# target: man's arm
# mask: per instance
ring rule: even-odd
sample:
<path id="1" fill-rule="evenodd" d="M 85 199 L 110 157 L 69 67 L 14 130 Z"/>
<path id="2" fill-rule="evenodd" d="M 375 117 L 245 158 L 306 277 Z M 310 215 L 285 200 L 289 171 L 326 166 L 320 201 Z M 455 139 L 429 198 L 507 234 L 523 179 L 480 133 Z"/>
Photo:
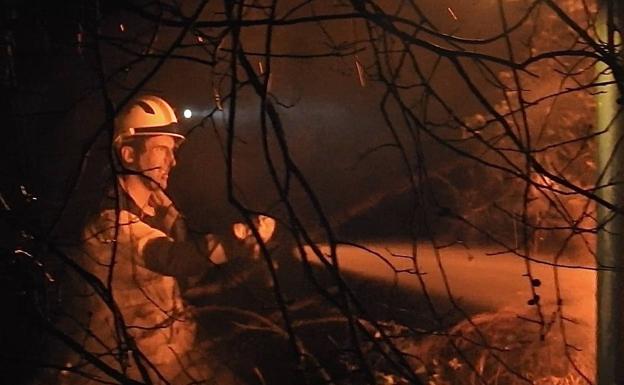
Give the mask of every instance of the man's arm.
<path id="1" fill-rule="evenodd" d="M 117 254 L 119 258 L 130 258 L 134 263 L 164 275 L 182 277 L 200 274 L 212 265 L 216 265 L 225 261 L 225 253 L 217 238 L 211 235 L 184 241 L 176 241 L 161 231 L 148 225 L 135 215 L 125 210 L 121 210 L 118 215 L 114 210 L 108 210 L 100 214 L 99 218 L 87 232 L 87 237 L 97 239 L 103 243 L 115 242 L 117 246 Z M 99 261 L 104 264 L 110 261 Z"/>
<path id="2" fill-rule="evenodd" d="M 172 226 L 182 226 L 183 236 L 173 238 L 161 231 L 150 226 L 135 215 L 125 210 L 121 211 L 118 217 L 114 210 L 109 210 L 101 215 L 99 223 L 104 227 L 102 235 L 106 238 L 112 239 L 116 236 L 118 251 L 127 250 L 121 254 L 132 256 L 133 261 L 139 265 L 161 274 L 179 277 L 189 277 L 201 274 L 212 265 L 218 265 L 227 261 L 229 256 L 234 258 L 247 257 L 258 254 L 258 248 L 251 231 L 241 224 L 235 224 L 231 234 L 226 235 L 225 239 L 220 239 L 210 234 L 198 237 L 192 237 L 187 234 L 183 219 L 171 204 L 169 205 L 167 215 Z M 271 238 L 276 222 L 270 217 L 259 217 L 256 225 L 262 238 L 266 241 Z"/>
<path id="3" fill-rule="evenodd" d="M 143 249 L 143 259 L 147 268 L 158 273 L 179 277 L 184 277 L 195 276 L 201 273 L 211 265 L 216 266 L 227 260 L 224 249 L 213 235 L 207 235 L 202 238 L 194 241 L 175 241 L 168 237 L 160 237 L 149 240 Z"/>

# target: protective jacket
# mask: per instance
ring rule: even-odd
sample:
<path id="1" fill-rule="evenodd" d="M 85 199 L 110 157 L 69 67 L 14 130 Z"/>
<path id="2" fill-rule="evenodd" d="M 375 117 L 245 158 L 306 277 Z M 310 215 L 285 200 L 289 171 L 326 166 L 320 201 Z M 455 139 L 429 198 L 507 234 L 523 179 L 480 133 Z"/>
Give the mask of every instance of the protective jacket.
<path id="1" fill-rule="evenodd" d="M 160 382 L 154 368 L 169 381 L 190 370 L 188 359 L 193 347 L 196 325 L 185 309 L 176 278 L 200 274 L 211 266 L 209 257 L 224 252 L 216 238 L 202 238 L 196 242 L 188 239 L 184 223 L 175 210 L 155 210 L 150 207 L 138 207 L 130 195 L 121 186 L 107 197 L 100 212 L 89 222 L 84 231 L 84 252 L 79 262 L 90 277 L 87 293 L 90 318 L 82 322 L 88 327 L 84 329 L 85 348 L 111 367 L 141 382 L 141 372 L 149 374 L 156 385 Z M 205 371 L 194 375 L 206 375 Z"/>

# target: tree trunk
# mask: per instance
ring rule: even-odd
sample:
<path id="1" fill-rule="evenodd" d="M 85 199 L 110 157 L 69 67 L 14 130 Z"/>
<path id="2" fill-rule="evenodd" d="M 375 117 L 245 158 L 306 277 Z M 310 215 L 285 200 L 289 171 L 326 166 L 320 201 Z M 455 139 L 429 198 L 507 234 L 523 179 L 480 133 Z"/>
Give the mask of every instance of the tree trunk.
<path id="1" fill-rule="evenodd" d="M 624 306 L 622 302 L 624 298 L 624 216 L 618 215 L 599 205 L 598 210 L 599 221 L 607 224 L 599 231 L 597 247 L 599 266 L 607 268 L 597 272 L 597 384 L 602 385 L 624 384 Z M 605 80 L 617 79 L 619 84 L 608 87 L 608 91 L 597 96 L 597 130 L 609 130 L 598 138 L 598 158 L 599 170 L 604 170 L 604 175 L 598 185 L 609 185 L 599 191 L 602 197 L 620 207 L 624 207 L 624 142 L 624 117 L 620 112 L 620 97 L 623 84 L 619 75 L 621 68 L 614 68 L 612 64 L 608 75 L 601 76 Z M 615 0 L 602 0 L 599 27 L 602 40 L 610 43 L 609 34 L 615 38 L 614 29 L 623 25 L 622 11 L 624 7 Z M 599 71 L 607 67 L 603 65 Z M 614 44 L 617 48 L 617 39 Z"/>

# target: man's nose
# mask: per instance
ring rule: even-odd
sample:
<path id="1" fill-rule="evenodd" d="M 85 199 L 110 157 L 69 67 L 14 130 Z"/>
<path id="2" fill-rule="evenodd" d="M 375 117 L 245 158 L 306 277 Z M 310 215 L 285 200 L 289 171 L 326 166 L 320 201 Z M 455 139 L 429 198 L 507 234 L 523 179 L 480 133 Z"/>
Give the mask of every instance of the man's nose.
<path id="1" fill-rule="evenodd" d="M 176 164 L 175 154 L 173 150 L 168 148 L 163 148 L 162 154 L 162 158 L 160 160 L 164 166 L 168 167 L 166 168 L 171 168 L 175 166 Z"/>
<path id="2" fill-rule="evenodd" d="M 169 163 L 170 168 L 174 168 L 177 163 L 176 157 L 174 153 L 172 152 L 170 152 L 168 157 Z"/>

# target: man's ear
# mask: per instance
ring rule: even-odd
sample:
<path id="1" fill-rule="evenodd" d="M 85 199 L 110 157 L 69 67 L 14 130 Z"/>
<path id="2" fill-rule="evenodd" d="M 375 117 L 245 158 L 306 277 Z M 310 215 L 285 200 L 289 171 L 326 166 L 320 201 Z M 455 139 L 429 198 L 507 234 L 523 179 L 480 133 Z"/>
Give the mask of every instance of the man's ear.
<path id="1" fill-rule="evenodd" d="M 122 146 L 120 149 L 120 159 L 123 165 L 127 167 L 133 164 L 135 160 L 135 153 L 134 149 L 130 146 Z"/>

